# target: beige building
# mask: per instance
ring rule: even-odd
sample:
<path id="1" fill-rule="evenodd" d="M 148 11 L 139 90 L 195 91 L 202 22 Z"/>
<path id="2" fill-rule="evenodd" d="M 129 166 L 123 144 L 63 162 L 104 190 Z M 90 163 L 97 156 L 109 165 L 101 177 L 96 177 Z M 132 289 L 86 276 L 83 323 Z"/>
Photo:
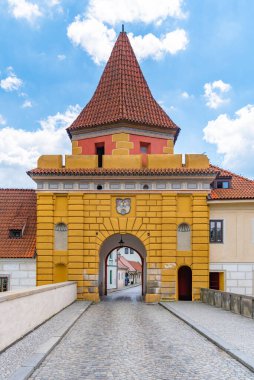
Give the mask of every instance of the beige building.
<path id="1" fill-rule="evenodd" d="M 220 172 L 220 177 L 213 184 L 214 189 L 212 191 L 208 201 L 210 212 L 210 287 L 216 288 L 235 293 L 250 295 L 254 295 L 254 194 L 254 186 L 252 181 L 224 170 Z"/>

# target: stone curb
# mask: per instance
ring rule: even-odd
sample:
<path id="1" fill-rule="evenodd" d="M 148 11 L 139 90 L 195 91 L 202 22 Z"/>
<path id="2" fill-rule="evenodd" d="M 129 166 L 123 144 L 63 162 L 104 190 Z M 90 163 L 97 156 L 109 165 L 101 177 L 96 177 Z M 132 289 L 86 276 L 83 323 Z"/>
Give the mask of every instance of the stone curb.
<path id="1" fill-rule="evenodd" d="M 54 348 L 63 338 L 75 323 L 84 313 L 87 309 L 91 306 L 92 302 L 88 302 L 85 306 L 81 306 L 80 310 L 76 312 L 70 317 L 68 322 L 56 332 L 48 340 L 38 347 L 35 350 L 27 360 L 18 368 L 16 370 L 7 380 L 27 380 Z"/>
<path id="2" fill-rule="evenodd" d="M 217 335 L 212 332 L 199 324 L 190 318 L 185 314 L 177 310 L 172 306 L 169 303 L 159 302 L 159 306 L 160 305 L 170 312 L 175 316 L 184 322 L 211 342 L 224 351 L 251 371 L 254 372 L 254 359 L 241 351 L 236 347 L 232 345 L 226 341 L 222 339 Z"/>

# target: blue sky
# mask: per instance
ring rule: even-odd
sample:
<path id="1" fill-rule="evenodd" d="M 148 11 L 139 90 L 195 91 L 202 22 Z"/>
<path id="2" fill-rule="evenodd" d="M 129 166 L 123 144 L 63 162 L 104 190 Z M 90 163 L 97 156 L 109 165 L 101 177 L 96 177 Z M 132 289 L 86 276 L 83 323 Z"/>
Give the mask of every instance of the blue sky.
<path id="1" fill-rule="evenodd" d="M 176 145 L 176 153 L 207 153 L 211 162 L 254 179 L 253 161 L 254 157 L 254 55 L 253 50 L 254 30 L 253 26 L 254 0 L 91 0 L 83 1 L 59 0 L 0 0 L 0 187 L 33 187 L 33 183 L 24 172 L 35 166 L 37 157 L 42 154 L 59 154 L 70 153 L 71 145 L 65 130 L 91 97 L 96 87 L 108 56 L 123 22 L 153 95 L 171 117 L 182 129 Z"/>

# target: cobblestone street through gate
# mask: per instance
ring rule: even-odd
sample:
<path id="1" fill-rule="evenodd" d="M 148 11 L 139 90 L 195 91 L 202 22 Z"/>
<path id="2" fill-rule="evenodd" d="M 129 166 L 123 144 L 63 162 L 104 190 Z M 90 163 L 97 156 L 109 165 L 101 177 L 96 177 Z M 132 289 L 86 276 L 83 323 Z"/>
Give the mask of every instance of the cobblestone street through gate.
<path id="1" fill-rule="evenodd" d="M 112 293 L 105 301 L 91 306 L 76 323 L 62 341 L 51 353 L 33 375 L 30 379 L 43 380 L 85 379 L 116 380 L 172 380 L 176 379 L 183 380 L 219 380 L 231 380 L 254 379 L 254 374 L 240 364 L 160 306 L 146 304 L 139 301 L 140 288 L 134 288 L 120 292 Z"/>

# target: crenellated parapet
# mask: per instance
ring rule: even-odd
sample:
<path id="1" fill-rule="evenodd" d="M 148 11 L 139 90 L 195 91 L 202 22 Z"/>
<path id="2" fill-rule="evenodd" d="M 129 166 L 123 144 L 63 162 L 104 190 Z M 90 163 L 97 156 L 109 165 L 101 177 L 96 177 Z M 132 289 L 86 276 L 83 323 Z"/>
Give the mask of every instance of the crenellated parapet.
<path id="1" fill-rule="evenodd" d="M 149 169 L 209 169 L 209 160 L 207 156 L 203 154 L 188 154 L 184 155 L 180 154 L 142 154 L 130 155 L 115 154 L 111 155 L 103 155 L 102 164 L 101 169 L 140 169 L 144 168 Z M 37 168 L 40 169 L 94 169 L 98 168 L 98 155 L 43 155 L 38 159 Z"/>

